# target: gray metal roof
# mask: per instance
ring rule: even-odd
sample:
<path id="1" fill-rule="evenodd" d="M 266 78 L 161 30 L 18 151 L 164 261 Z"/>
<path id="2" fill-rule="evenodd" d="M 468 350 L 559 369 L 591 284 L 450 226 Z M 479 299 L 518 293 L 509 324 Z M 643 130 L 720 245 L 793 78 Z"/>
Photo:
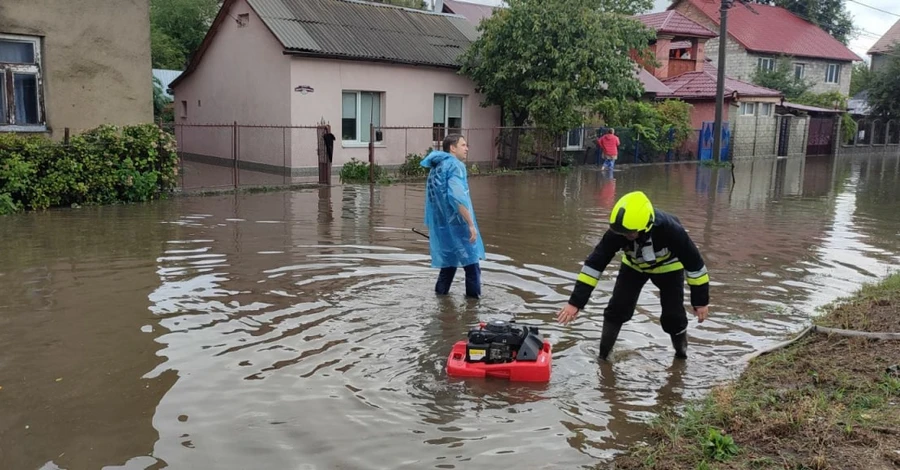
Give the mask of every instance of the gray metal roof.
<path id="1" fill-rule="evenodd" d="M 252 7 L 287 50 L 311 55 L 387 61 L 401 63 L 453 67 L 458 67 L 457 58 L 478 35 L 474 28 L 464 17 L 350 0 L 247 0 Z"/>
<path id="2" fill-rule="evenodd" d="M 173 97 L 169 91 L 169 87 L 172 81 L 179 76 L 183 72 L 180 70 L 158 69 L 152 69 L 152 75 L 160 80 L 162 87 L 163 95 L 172 100 Z"/>

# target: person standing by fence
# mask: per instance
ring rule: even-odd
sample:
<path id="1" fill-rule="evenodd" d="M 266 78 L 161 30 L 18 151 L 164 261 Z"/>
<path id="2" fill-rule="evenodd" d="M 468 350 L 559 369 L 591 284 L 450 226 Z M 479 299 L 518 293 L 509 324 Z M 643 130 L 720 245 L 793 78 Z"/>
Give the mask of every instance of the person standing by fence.
<path id="1" fill-rule="evenodd" d="M 485 260 L 485 248 L 479 232 L 469 191 L 466 166 L 463 162 L 466 158 L 468 150 L 467 140 L 459 134 L 450 134 L 445 137 L 442 144 L 442 151 L 433 151 L 421 161 L 421 166 L 430 169 L 426 183 L 425 210 L 425 223 L 429 230 L 429 244 L 432 261 L 430 266 L 441 269 L 434 289 L 437 295 L 447 295 L 458 267 L 463 267 L 465 272 L 465 289 L 467 297 L 477 298 L 481 297 L 481 274 L 479 260 Z"/>
<path id="2" fill-rule="evenodd" d="M 605 135 L 604 135 L 598 139 L 598 145 L 602 152 L 603 156 L 603 168 L 609 168 L 610 172 L 614 170 L 615 163 L 617 159 L 618 152 L 618 148 L 620 145 L 620 139 L 615 135 L 615 131 L 611 126 Z"/>

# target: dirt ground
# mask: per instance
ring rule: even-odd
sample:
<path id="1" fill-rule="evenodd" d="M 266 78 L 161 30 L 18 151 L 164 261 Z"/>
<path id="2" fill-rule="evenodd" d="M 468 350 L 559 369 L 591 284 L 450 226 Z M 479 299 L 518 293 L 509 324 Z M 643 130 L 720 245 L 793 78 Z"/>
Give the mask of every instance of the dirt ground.
<path id="1" fill-rule="evenodd" d="M 900 469 L 900 340 L 880 340 L 813 333 L 788 347 L 753 359 L 736 383 L 714 389 L 706 399 L 689 405 L 679 413 L 665 412 L 650 425 L 650 443 L 639 446 L 602 468 L 633 469 Z M 872 332 L 900 332 L 900 275 L 894 275 L 880 284 L 863 288 L 856 296 L 827 307 L 826 314 L 815 321 L 818 326 Z"/>

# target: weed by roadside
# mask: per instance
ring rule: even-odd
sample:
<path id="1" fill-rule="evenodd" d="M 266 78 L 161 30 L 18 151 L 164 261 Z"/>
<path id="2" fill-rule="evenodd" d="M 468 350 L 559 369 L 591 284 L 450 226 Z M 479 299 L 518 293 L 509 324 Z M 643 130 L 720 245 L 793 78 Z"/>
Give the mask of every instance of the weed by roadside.
<path id="1" fill-rule="evenodd" d="M 704 399 L 691 403 L 680 413 L 665 411 L 649 424 L 649 444 L 641 444 L 615 460 L 615 469 L 744 469 L 767 468 L 816 469 L 835 468 L 900 469 L 900 341 L 879 340 L 814 334 L 778 351 L 754 359 L 736 382 L 715 389 Z M 900 275 L 893 275 L 881 283 L 864 287 L 857 295 L 832 304 L 828 313 L 816 321 L 817 325 L 873 332 L 900 332 Z"/>

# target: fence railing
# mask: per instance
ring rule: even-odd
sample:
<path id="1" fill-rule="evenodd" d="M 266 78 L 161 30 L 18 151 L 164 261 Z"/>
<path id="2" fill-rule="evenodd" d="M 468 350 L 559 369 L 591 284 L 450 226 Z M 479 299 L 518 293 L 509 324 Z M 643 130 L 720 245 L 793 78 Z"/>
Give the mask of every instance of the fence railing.
<path id="1" fill-rule="evenodd" d="M 900 120 L 896 119 L 891 120 L 880 118 L 862 118 L 856 120 L 857 128 L 857 132 L 847 140 L 844 140 L 844 145 L 859 146 L 900 145 Z"/>
<path id="2" fill-rule="evenodd" d="M 679 145 L 676 140 L 674 131 L 655 129 L 646 130 L 642 133 L 631 127 L 614 127 L 615 135 L 619 137 L 618 162 L 623 163 L 650 163 L 698 160 L 700 137 L 700 130 L 692 130 Z M 576 163 L 585 164 L 598 164 L 600 159 L 596 140 L 608 131 L 609 127 L 580 127 L 569 132 L 566 141 L 566 150 L 574 159 Z"/>
<path id="3" fill-rule="evenodd" d="M 572 133 L 555 135 L 541 128 L 529 127 L 495 127 L 448 129 L 429 126 L 370 126 L 369 133 L 363 133 L 366 141 L 344 139 L 338 126 L 332 128 L 325 124 L 298 126 L 240 124 L 236 122 L 215 124 L 181 123 L 159 123 L 175 137 L 180 163 L 181 189 L 186 190 L 201 190 L 314 183 L 328 185 L 334 182 L 333 169 L 352 162 L 369 163 L 369 181 L 376 180 L 376 166 L 379 174 L 399 171 L 414 156 L 424 157 L 429 150 L 440 148 L 443 139 L 450 131 L 466 137 L 469 149 L 467 164 L 484 170 L 553 168 L 573 163 L 594 164 L 594 137 L 607 129 L 586 127 L 579 130 L 580 136 L 573 147 Z M 621 162 L 647 162 L 695 159 L 699 130 L 679 148 L 660 152 L 658 143 L 649 142 L 631 128 L 616 128 L 622 144 L 619 153 Z M 329 130 L 335 138 L 329 146 L 324 137 Z"/>
<path id="4" fill-rule="evenodd" d="M 383 126 L 374 128 L 374 134 L 382 138 L 374 147 L 374 162 L 379 165 L 388 166 L 402 165 L 408 157 L 423 156 L 431 149 L 440 149 L 444 138 L 451 133 L 463 135 L 468 145 L 467 164 L 493 170 L 498 168 L 523 169 L 554 168 L 564 164 L 563 157 L 562 136 L 554 136 L 542 129 L 530 127 L 497 127 L 446 129 L 428 126 Z"/>
<path id="5" fill-rule="evenodd" d="M 180 161 L 181 189 L 190 191 L 197 190 L 233 189 L 245 187 L 274 186 L 317 182 L 326 184 L 330 182 L 330 165 L 324 165 L 322 161 L 326 158 L 324 145 L 320 145 L 321 137 L 325 132 L 326 126 L 297 126 L 251 125 L 234 122 L 229 124 L 163 123 L 159 125 L 175 137 Z"/>

